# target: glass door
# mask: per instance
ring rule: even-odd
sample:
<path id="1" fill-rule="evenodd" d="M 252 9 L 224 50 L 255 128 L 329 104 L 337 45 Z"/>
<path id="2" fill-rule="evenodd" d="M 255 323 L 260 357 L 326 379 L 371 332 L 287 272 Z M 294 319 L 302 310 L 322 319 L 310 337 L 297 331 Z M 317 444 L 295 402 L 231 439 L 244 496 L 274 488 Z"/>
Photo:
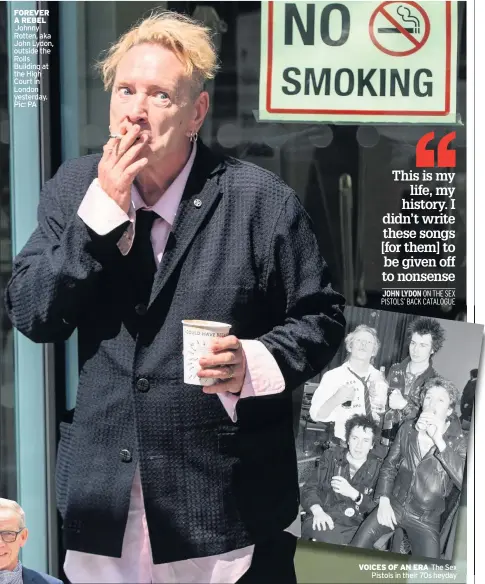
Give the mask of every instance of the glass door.
<path id="1" fill-rule="evenodd" d="M 4 310 L 4 304 L 0 301 L 0 496 L 5 498 L 16 499 L 17 495 L 16 449 L 15 442 L 15 402 L 14 379 L 14 353 L 13 330 Z M 12 262 L 11 247 L 11 208 L 9 158 L 10 151 L 8 131 L 8 74 L 7 33 L 7 8 L 3 3 L 0 7 L 0 291 L 3 297 L 3 291 L 11 273 Z"/>
<path id="2" fill-rule="evenodd" d="M 0 401 L 1 405 L 0 426 L 0 495 L 15 500 L 23 507 L 30 534 L 29 540 L 22 552 L 22 562 L 32 569 L 48 571 L 46 444 L 46 407 L 44 375 L 44 347 L 31 341 L 12 328 L 3 308 L 3 293 L 11 273 L 12 259 L 23 247 L 37 225 L 37 208 L 41 183 L 40 160 L 40 107 L 23 108 L 14 106 L 14 10 L 36 10 L 36 1 L 0 3 L 0 119 L 0 289 L 2 298 L 0 302 Z"/>

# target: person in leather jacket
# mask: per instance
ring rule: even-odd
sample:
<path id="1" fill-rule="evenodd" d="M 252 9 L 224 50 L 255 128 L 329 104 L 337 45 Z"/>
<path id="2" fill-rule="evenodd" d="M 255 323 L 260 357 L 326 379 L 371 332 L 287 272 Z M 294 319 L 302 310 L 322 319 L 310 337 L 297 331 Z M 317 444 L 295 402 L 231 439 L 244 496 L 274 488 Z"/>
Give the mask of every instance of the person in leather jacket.
<path id="1" fill-rule="evenodd" d="M 383 535 L 392 531 L 398 526 L 404 529 L 410 541 L 412 553 L 434 558 L 440 558 L 440 519 L 445 507 L 446 499 L 454 485 L 461 490 L 466 457 L 466 442 L 457 417 L 453 412 L 459 393 L 456 387 L 449 381 L 440 377 L 433 377 L 426 382 L 422 391 L 422 411 L 416 422 L 409 420 L 403 423 L 382 466 L 375 493 L 379 505 L 363 522 L 350 544 L 362 548 L 372 548 L 374 543 Z"/>
<path id="2" fill-rule="evenodd" d="M 460 408 L 461 414 L 460 419 L 463 430 L 469 430 L 470 428 L 476 385 L 478 373 L 478 369 L 475 368 L 470 371 L 470 378 L 464 388 L 461 399 Z"/>
<path id="3" fill-rule="evenodd" d="M 347 447 L 337 446 L 326 450 L 321 457 L 318 467 L 302 489 L 301 504 L 306 513 L 302 523 L 302 538 L 334 544 L 348 544 L 351 540 L 364 518 L 376 505 L 373 495 L 382 462 L 372 451 L 378 429 L 376 422 L 364 415 L 354 415 L 345 423 Z"/>
<path id="4" fill-rule="evenodd" d="M 393 364 L 388 373 L 389 393 L 389 410 L 385 413 L 383 421 L 381 443 L 385 446 L 390 446 L 396 435 L 399 427 L 405 420 L 415 420 L 420 408 L 420 396 L 422 388 L 427 380 L 438 375 L 432 365 L 432 357 L 442 348 L 445 338 L 445 331 L 437 320 L 429 317 L 417 317 L 408 327 L 407 334 L 409 341 L 409 356 L 399 363 Z"/>

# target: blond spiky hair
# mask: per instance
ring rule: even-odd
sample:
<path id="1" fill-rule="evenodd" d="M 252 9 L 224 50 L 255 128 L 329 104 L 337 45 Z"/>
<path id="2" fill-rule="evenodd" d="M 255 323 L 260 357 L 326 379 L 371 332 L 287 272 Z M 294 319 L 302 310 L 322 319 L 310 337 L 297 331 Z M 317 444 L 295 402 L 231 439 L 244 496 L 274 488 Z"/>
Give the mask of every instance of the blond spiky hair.
<path id="1" fill-rule="evenodd" d="M 119 38 L 117 42 L 108 49 L 105 57 L 97 63 L 106 91 L 111 90 L 114 82 L 117 66 L 122 58 L 132 47 L 145 43 L 162 45 L 172 51 L 184 65 L 187 76 L 192 78 L 192 86 L 195 93 L 201 92 L 206 81 L 214 78 L 218 68 L 216 51 L 211 36 L 211 30 L 191 18 L 171 11 L 153 12 L 149 17 L 136 24 Z"/>

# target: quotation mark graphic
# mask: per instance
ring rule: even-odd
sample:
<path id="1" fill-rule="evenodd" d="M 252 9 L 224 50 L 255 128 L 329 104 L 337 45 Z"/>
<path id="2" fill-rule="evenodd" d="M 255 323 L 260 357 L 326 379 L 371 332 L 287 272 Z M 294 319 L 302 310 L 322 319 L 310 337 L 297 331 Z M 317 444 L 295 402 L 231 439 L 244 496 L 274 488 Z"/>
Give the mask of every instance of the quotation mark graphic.
<path id="1" fill-rule="evenodd" d="M 416 167 L 421 168 L 428 168 L 435 167 L 435 150 L 427 148 L 428 144 L 435 138 L 435 133 L 432 131 L 423 136 L 417 143 L 416 148 Z M 445 135 L 440 140 L 437 147 L 437 167 L 456 167 L 456 150 L 448 148 L 450 142 L 456 138 L 456 132 L 454 131 Z"/>

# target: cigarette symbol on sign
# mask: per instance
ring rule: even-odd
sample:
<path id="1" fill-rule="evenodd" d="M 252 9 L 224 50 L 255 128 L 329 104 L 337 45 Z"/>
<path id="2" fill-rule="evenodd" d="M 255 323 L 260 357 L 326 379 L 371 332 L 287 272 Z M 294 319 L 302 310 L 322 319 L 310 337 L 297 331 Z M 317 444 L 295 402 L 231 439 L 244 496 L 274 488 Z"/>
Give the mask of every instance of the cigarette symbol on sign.
<path id="1" fill-rule="evenodd" d="M 372 14 L 369 23 L 369 34 L 374 45 L 381 51 L 388 55 L 399 57 L 409 56 L 422 48 L 430 36 L 430 20 L 428 15 L 421 5 L 412 0 L 398 2 L 391 0 L 386 0 L 377 7 Z M 406 23 L 409 28 L 404 28 Z"/>
<path id="2" fill-rule="evenodd" d="M 406 6 L 400 5 L 397 9 L 397 13 L 401 18 L 404 23 L 413 23 L 413 27 L 402 28 L 406 31 L 412 34 L 420 34 L 420 20 L 415 16 L 411 15 L 411 10 Z M 378 29 L 378 33 L 391 33 L 402 34 L 402 30 L 396 27 L 383 27 Z"/>

